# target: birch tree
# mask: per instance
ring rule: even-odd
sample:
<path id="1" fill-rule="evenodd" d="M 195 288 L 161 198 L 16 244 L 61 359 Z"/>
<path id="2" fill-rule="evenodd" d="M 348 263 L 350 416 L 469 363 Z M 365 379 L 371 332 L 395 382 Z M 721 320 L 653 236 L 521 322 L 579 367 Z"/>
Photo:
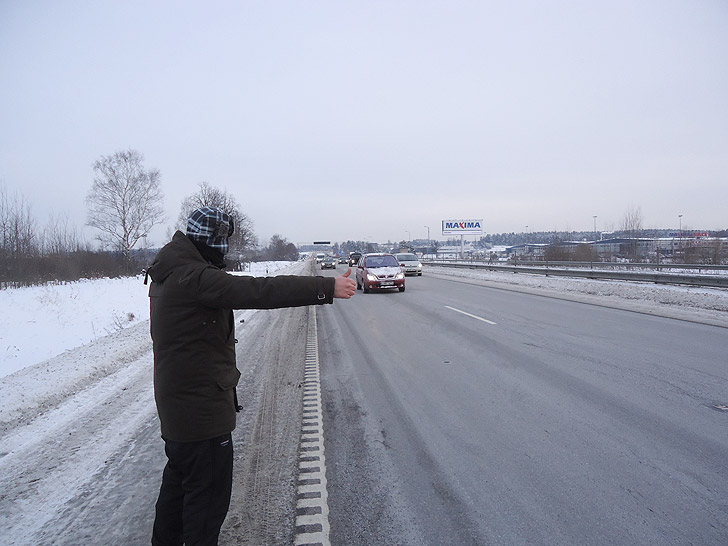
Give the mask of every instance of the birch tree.
<path id="1" fill-rule="evenodd" d="M 125 263 L 129 264 L 131 251 L 141 239 L 147 236 L 153 227 L 165 221 L 163 214 L 163 197 L 160 187 L 160 172 L 156 169 L 145 170 L 142 154 L 132 149 L 117 152 L 109 156 L 103 156 L 93 164 L 94 177 L 93 184 L 86 200 L 88 208 L 88 225 L 100 230 L 99 240 L 119 250 L 123 255 Z"/>

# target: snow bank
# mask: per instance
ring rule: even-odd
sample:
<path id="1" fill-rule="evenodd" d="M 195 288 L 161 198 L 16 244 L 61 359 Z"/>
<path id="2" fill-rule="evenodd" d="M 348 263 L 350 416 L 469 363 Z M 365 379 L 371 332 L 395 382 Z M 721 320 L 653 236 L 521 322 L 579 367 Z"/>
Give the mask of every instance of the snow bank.
<path id="1" fill-rule="evenodd" d="M 143 276 L 128 278 L 84 280 L 68 283 L 0 290 L 0 377 L 4 377 L 29 366 L 43 361 L 149 319 L 148 286 L 143 285 Z M 275 273 L 291 266 L 292 262 L 261 262 L 252 264 L 250 271 L 237 274 L 258 276 Z"/>

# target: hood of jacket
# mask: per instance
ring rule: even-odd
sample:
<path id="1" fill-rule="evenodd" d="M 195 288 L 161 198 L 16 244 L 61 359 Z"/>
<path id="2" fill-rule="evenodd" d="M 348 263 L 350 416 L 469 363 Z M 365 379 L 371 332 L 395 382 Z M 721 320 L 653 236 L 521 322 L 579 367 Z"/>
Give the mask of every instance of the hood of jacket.
<path id="1" fill-rule="evenodd" d="M 151 277 L 154 282 L 162 282 L 171 274 L 174 269 L 194 264 L 198 265 L 208 263 L 203 257 L 192 241 L 182 231 L 177 231 L 170 242 L 159 251 L 151 265 L 147 269 L 147 274 Z"/>

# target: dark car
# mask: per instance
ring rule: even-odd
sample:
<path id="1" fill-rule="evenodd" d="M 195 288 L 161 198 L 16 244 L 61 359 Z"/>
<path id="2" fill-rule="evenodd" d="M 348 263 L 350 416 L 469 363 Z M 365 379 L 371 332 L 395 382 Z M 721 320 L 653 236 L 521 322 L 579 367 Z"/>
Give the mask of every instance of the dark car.
<path id="1" fill-rule="evenodd" d="M 320 262 L 321 266 L 321 269 L 336 269 L 337 259 L 331 256 L 327 256 Z"/>
<path id="2" fill-rule="evenodd" d="M 349 262 L 348 260 L 349 265 L 353 267 L 357 265 L 362 255 L 360 252 L 351 252 L 349 255 Z"/>
<path id="3" fill-rule="evenodd" d="M 356 277 L 357 289 L 363 289 L 364 293 L 368 293 L 372 289 L 396 288 L 401 292 L 405 292 L 405 276 L 398 261 L 392 254 L 382 253 L 373 253 L 363 255 L 359 260 L 356 271 Z"/>

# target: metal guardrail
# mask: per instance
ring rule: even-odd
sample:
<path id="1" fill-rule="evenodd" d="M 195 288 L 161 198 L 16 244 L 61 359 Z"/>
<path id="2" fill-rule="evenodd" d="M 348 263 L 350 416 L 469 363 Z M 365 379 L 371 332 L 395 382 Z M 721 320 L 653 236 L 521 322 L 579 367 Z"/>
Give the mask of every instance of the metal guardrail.
<path id="1" fill-rule="evenodd" d="M 670 270 L 697 270 L 698 272 L 705 271 L 723 271 L 728 272 L 728 265 L 698 264 L 648 263 L 616 262 L 602 262 L 548 261 L 518 260 L 509 264 L 516 265 L 542 267 L 591 268 L 606 269 L 650 269 L 659 271 Z M 443 261 L 449 263 L 461 263 L 484 264 L 489 262 L 482 260 L 472 260 L 432 260 L 432 263 L 438 263 Z"/>
<path id="2" fill-rule="evenodd" d="M 649 273 L 601 270 L 597 269 L 575 269 L 502 265 L 455 262 L 426 261 L 422 263 L 432 266 L 439 266 L 459 268 L 482 269 L 493 271 L 504 271 L 518 273 L 538 274 L 548 276 L 562 276 L 595 279 L 605 279 L 644 282 L 663 284 L 672 284 L 721 288 L 728 288 L 728 276 L 708 275 L 688 275 L 665 273 Z"/>
<path id="3" fill-rule="evenodd" d="M 643 263 L 619 262 L 574 262 L 554 261 L 550 262 L 538 261 L 523 261 L 518 263 L 529 266 L 544 267 L 565 267 L 570 268 L 575 267 L 579 268 L 586 267 L 604 269 L 618 268 L 633 269 L 650 269 L 659 271 L 668 270 L 685 270 L 710 271 L 724 271 L 728 272 L 728 266 L 724 265 L 704 264 Z"/>

